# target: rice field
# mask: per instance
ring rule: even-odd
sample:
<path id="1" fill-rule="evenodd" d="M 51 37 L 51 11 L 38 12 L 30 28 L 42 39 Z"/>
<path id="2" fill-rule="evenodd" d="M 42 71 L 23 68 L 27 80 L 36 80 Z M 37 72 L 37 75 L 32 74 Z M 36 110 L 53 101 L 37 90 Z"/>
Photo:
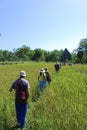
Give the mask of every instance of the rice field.
<path id="1" fill-rule="evenodd" d="M 25 126 L 25 130 L 87 130 L 87 65 L 75 65 L 71 66 L 65 65 L 67 66 L 62 66 L 59 72 L 55 72 L 54 65 L 56 63 L 34 62 L 26 62 L 28 63 L 18 64 L 6 65 L 0 66 L 0 117 L 0 130 L 16 130 L 16 128 L 14 129 L 15 123 L 16 125 L 15 108 L 14 101 L 15 93 L 11 93 L 9 92 L 9 88 L 14 80 L 18 78 L 20 76 L 18 75 L 21 70 L 25 70 L 27 74 L 27 75 L 26 79 L 29 81 L 31 88 L 29 101 L 28 102 L 29 106 L 27 114 L 27 120 Z M 46 87 L 43 93 L 40 92 L 38 88 L 38 76 L 40 68 L 45 68 L 43 67 L 47 67 L 52 77 L 52 81 L 51 84 Z"/>

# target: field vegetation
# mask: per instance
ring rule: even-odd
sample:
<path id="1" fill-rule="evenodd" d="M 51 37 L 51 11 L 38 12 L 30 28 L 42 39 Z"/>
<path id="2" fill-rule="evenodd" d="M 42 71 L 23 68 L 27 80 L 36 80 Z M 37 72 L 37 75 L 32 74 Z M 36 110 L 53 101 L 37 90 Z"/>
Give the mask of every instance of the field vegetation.
<path id="1" fill-rule="evenodd" d="M 56 72 L 55 71 L 54 67 L 54 63 L 48 62 L 49 63 L 43 62 L 29 62 L 25 63 L 8 65 L 4 65 L 0 66 L 0 130 L 14 130 L 13 127 L 14 127 L 16 123 L 14 99 L 14 92 L 12 93 L 9 92 L 9 88 L 14 80 L 18 78 L 20 76 L 18 75 L 21 70 L 25 70 L 27 74 L 27 75 L 26 79 L 29 80 L 31 88 L 31 92 L 29 100 L 29 108 L 27 114 L 27 120 L 25 126 L 25 130 L 87 130 L 87 65 L 74 65 L 70 66 L 68 65 L 62 66 L 58 73 Z M 46 87 L 43 93 L 40 93 L 40 92 L 38 88 L 38 82 L 37 78 L 39 73 L 40 68 L 45 68 L 43 67 L 48 67 L 48 71 L 49 70 L 52 77 L 52 81 L 51 84 Z"/>

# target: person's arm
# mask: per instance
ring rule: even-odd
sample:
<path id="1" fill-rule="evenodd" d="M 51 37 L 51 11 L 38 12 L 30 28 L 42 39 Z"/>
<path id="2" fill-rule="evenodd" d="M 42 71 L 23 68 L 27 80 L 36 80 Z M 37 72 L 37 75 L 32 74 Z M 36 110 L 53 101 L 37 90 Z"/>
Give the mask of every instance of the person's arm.
<path id="1" fill-rule="evenodd" d="M 27 96 L 27 100 L 30 96 L 30 89 L 29 87 L 26 91 Z"/>
<path id="2" fill-rule="evenodd" d="M 28 81 L 27 80 L 27 85 L 26 94 L 27 100 L 29 98 L 30 94 L 30 85 Z"/>
<path id="3" fill-rule="evenodd" d="M 10 88 L 9 91 L 10 92 L 14 91 L 15 87 L 14 83 L 16 82 L 14 82 Z"/>
<path id="4" fill-rule="evenodd" d="M 9 92 L 11 92 L 15 90 L 11 87 L 10 86 Z"/>

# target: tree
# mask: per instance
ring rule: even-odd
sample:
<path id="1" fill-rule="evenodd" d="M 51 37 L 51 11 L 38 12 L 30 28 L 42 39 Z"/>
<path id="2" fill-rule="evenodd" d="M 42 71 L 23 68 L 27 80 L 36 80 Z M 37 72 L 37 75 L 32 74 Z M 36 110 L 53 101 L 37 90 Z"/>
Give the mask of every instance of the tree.
<path id="1" fill-rule="evenodd" d="M 87 51 L 87 38 L 80 40 L 78 50 Z"/>
<path id="2" fill-rule="evenodd" d="M 30 47 L 28 47 L 24 45 L 20 48 L 18 48 L 15 52 L 16 57 L 17 56 L 19 60 L 25 61 L 28 60 L 26 61 L 30 60 L 30 56 L 29 58 L 30 54 Z"/>
<path id="3" fill-rule="evenodd" d="M 74 51 L 71 53 L 72 57 L 72 63 L 78 63 L 79 61 L 78 57 L 77 56 L 77 51 Z"/>
<path id="4" fill-rule="evenodd" d="M 47 58 L 46 56 L 46 61 L 55 61 L 53 62 L 57 61 L 60 61 L 62 53 L 63 53 L 63 50 L 58 51 L 57 49 L 55 50 L 54 50 L 48 53 Z"/>
<path id="5" fill-rule="evenodd" d="M 77 56 L 79 59 L 80 63 L 82 63 L 82 58 L 84 53 L 82 52 L 84 51 L 78 51 Z"/>
<path id="6" fill-rule="evenodd" d="M 86 64 L 87 62 L 87 54 L 85 52 L 81 60 L 81 62 Z"/>
<path id="7" fill-rule="evenodd" d="M 86 61 L 87 57 L 87 38 L 80 40 L 79 45 L 80 46 L 76 49 L 78 50 L 77 56 L 79 59 L 80 63 L 87 63 L 87 59 Z"/>
<path id="8" fill-rule="evenodd" d="M 0 51 L 0 61 L 2 61 L 3 55 L 3 51 L 1 49 Z"/>
<path id="9" fill-rule="evenodd" d="M 36 61 L 44 61 L 45 59 L 44 54 L 44 50 L 42 50 L 39 48 L 38 48 L 34 50 L 33 60 Z"/>
<path id="10" fill-rule="evenodd" d="M 2 61 L 14 61 L 15 60 L 14 57 L 13 53 L 7 50 L 4 50 L 3 53 Z"/>

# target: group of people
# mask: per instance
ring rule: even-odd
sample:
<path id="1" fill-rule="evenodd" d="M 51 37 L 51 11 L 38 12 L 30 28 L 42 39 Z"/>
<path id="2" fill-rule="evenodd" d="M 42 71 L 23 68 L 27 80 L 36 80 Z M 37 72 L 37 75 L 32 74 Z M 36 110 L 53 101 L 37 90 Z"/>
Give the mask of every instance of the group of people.
<path id="1" fill-rule="evenodd" d="M 42 69 L 44 68 L 41 68 L 41 69 L 38 76 L 39 86 L 41 92 L 43 92 L 43 91 L 47 84 L 51 84 L 50 83 L 52 79 L 51 78 L 51 76 L 47 68 Z"/>
<path id="2" fill-rule="evenodd" d="M 26 115 L 28 107 L 28 99 L 30 95 L 30 85 L 29 81 L 25 79 L 26 75 L 26 72 L 24 71 L 20 71 L 19 78 L 13 82 L 9 90 L 11 92 L 15 90 L 15 106 L 16 112 L 17 124 L 16 126 L 21 128 L 21 130 L 24 130 L 24 127 L 26 119 Z M 45 87 L 49 84 L 50 84 L 51 80 L 52 80 L 51 77 L 50 72 L 49 74 L 48 68 L 41 68 L 39 72 L 38 78 L 39 86 L 40 91 L 43 92 Z M 55 66 L 54 64 L 55 70 L 56 71 L 58 72 L 61 66 L 61 64 L 59 64 L 56 62 Z"/>
<path id="3" fill-rule="evenodd" d="M 24 71 L 20 71 L 19 78 L 14 81 L 11 86 L 9 90 L 11 92 L 15 90 L 15 105 L 16 113 L 17 123 L 16 127 L 20 127 L 22 129 L 20 130 L 24 130 L 25 120 L 26 122 L 26 115 L 28 107 L 28 101 L 30 94 L 30 85 L 29 81 L 25 79 L 26 75 L 26 72 Z M 43 92 L 43 91 L 47 84 L 49 84 L 51 82 L 51 78 L 50 73 L 49 73 L 47 68 L 44 69 L 42 68 L 39 73 L 38 77 L 39 87 L 41 92 Z"/>

